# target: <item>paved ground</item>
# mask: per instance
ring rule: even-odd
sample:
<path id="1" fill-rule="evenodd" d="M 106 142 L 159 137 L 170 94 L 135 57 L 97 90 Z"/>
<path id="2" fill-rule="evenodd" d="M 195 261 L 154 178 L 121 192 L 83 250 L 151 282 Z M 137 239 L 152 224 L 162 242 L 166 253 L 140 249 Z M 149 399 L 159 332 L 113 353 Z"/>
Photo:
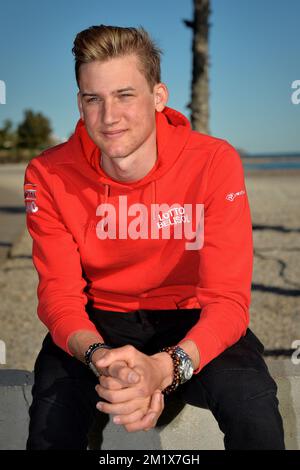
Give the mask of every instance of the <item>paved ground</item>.
<path id="1" fill-rule="evenodd" d="M 7 368 L 32 370 L 35 358 L 40 347 L 40 343 L 46 331 L 44 325 L 37 319 L 36 312 L 37 301 L 36 296 L 36 289 L 38 277 L 32 263 L 31 254 L 31 240 L 25 229 L 25 215 L 23 197 L 23 180 L 26 164 L 8 164 L 0 166 L 0 296 L 1 300 L 0 307 L 0 339 L 6 344 L 6 365 L 0 366 Z"/>
<path id="2" fill-rule="evenodd" d="M 253 329 L 262 339 L 268 349 L 290 349 L 293 341 L 300 338 L 300 207 L 299 203 L 300 197 L 299 172 L 292 171 L 287 173 L 277 172 L 246 175 L 246 182 L 250 203 L 253 223 L 254 245 L 255 252 L 252 294 L 251 317 L 251 325 Z"/>
<path id="3" fill-rule="evenodd" d="M 293 341 L 300 338 L 300 241 L 299 237 L 300 227 L 300 210 L 299 206 L 300 194 L 299 176 L 293 172 L 287 175 L 276 176 L 265 173 L 261 175 L 247 175 L 246 182 L 251 207 L 254 230 L 255 254 L 251 314 L 251 327 L 264 343 L 267 349 L 290 349 Z M 20 209 L 23 203 L 22 189 L 24 164 L 0 166 L 0 242 L 3 252 L 10 248 L 7 259 L 0 261 L 0 338 L 6 345 L 6 364 L 0 367 L 32 370 L 35 358 L 46 330 L 36 316 L 36 299 L 37 275 L 31 261 L 31 240 L 23 225 L 24 217 Z M 15 244 L 11 247 L 12 240 L 17 240 Z"/>

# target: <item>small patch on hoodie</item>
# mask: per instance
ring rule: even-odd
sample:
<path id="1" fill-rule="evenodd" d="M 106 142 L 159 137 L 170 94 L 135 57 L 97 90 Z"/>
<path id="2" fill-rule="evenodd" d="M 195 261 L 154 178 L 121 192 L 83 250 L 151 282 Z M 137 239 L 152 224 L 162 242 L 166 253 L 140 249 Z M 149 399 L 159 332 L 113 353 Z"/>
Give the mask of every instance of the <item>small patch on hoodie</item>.
<path id="1" fill-rule="evenodd" d="M 38 211 L 38 207 L 36 203 L 37 193 L 37 185 L 33 183 L 25 183 L 24 186 L 24 197 L 26 212 L 29 213 L 34 213 Z"/>
<path id="2" fill-rule="evenodd" d="M 228 193 L 226 196 L 226 200 L 231 201 L 231 202 L 235 200 L 234 199 L 238 196 L 244 195 L 245 193 L 245 191 L 243 190 L 240 191 L 235 193 Z"/>

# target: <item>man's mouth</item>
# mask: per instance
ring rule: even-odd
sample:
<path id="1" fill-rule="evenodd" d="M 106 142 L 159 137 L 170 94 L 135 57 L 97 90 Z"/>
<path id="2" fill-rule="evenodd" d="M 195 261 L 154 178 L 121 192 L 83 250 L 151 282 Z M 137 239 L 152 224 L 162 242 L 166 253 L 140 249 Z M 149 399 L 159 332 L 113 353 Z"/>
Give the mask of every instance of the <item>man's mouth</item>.
<path id="1" fill-rule="evenodd" d="M 117 138 L 123 135 L 126 131 L 126 129 L 123 130 L 107 131 L 102 132 L 103 135 L 107 138 L 108 138 L 112 139 Z"/>

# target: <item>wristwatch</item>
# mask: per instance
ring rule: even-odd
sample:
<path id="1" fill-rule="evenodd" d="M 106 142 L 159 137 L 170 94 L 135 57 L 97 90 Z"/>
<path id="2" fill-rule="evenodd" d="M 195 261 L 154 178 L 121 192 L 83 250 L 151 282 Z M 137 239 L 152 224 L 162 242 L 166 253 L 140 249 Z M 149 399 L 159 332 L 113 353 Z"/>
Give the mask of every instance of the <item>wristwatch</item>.
<path id="1" fill-rule="evenodd" d="M 194 370 L 191 358 L 188 355 L 181 347 L 177 346 L 176 346 L 174 351 L 175 355 L 179 358 L 178 368 L 179 374 L 180 384 L 182 384 L 186 382 L 192 378 Z"/>
<path id="2" fill-rule="evenodd" d="M 177 387 L 192 378 L 194 370 L 191 358 L 188 355 L 180 346 L 170 346 L 162 349 L 161 352 L 166 352 L 171 356 L 173 363 L 173 379 L 172 383 L 163 390 L 162 389 L 162 393 L 166 395 L 176 390 Z"/>

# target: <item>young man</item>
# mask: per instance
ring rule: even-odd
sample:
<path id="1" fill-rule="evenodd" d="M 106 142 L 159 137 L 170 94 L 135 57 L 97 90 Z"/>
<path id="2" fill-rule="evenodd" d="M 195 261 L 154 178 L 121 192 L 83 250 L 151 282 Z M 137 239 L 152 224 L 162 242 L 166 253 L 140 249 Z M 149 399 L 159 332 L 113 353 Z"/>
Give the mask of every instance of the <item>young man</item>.
<path id="1" fill-rule="evenodd" d="M 250 214 L 240 156 L 227 141 L 192 131 L 186 117 L 167 107 L 168 92 L 160 77 L 160 51 L 143 29 L 102 26 L 90 27 L 76 36 L 73 49 L 77 82 L 80 117 L 74 133 L 68 141 L 44 152 L 29 163 L 25 176 L 25 199 L 28 229 L 33 239 L 33 260 L 39 275 L 38 298 L 38 314 L 49 330 L 36 363 L 27 449 L 86 449 L 87 434 L 97 410 L 114 415 L 114 421 L 131 432 L 154 427 L 164 407 L 163 396 L 178 392 L 187 403 L 211 409 L 223 433 L 225 449 L 284 449 L 283 429 L 276 396 L 276 386 L 262 358 L 263 346 L 248 327 L 252 268 L 252 235 Z"/>

